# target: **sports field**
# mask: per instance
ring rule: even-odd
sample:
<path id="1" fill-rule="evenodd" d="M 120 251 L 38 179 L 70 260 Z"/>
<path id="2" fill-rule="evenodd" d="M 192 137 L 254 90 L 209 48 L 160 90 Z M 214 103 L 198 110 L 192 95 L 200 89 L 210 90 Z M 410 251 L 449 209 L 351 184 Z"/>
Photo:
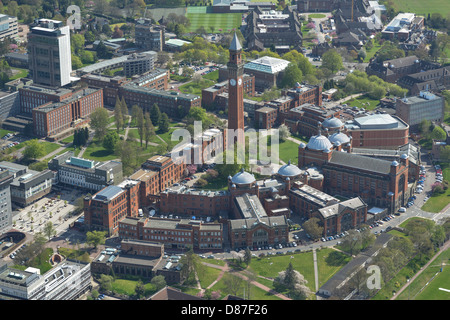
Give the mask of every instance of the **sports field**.
<path id="1" fill-rule="evenodd" d="M 214 27 L 213 33 L 225 33 L 229 32 L 234 28 L 240 28 L 242 21 L 242 13 L 211 13 L 207 12 L 207 7 L 188 7 L 187 10 L 186 16 L 190 21 L 190 26 L 187 31 L 190 32 L 195 32 L 199 28 L 203 26 L 207 32 L 211 32 L 210 26 Z"/>
<path id="2" fill-rule="evenodd" d="M 425 0 L 427 1 L 421 0 L 393 0 L 394 8 L 398 11 L 409 12 L 414 13 L 425 16 L 429 13 L 431 14 L 436 12 L 441 13 L 444 18 L 450 13 L 450 1 L 444 0 Z"/>
<path id="3" fill-rule="evenodd" d="M 406 288 L 397 299 L 400 300 L 405 300 L 409 299 L 414 300 L 450 300 L 450 249 L 447 249 L 438 256 L 413 282 L 410 286 L 412 288 Z M 440 271 L 442 266 L 442 272 Z"/>

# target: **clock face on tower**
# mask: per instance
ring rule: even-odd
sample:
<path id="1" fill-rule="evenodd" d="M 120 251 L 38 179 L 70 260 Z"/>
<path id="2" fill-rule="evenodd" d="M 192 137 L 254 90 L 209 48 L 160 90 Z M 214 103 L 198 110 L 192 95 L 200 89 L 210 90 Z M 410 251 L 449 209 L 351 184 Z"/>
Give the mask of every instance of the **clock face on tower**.
<path id="1" fill-rule="evenodd" d="M 236 80 L 235 79 L 231 79 L 230 82 L 231 85 L 234 86 L 236 85 Z"/>
<path id="2" fill-rule="evenodd" d="M 238 79 L 238 85 L 240 86 L 242 83 L 242 79 L 240 79 L 242 78 Z"/>

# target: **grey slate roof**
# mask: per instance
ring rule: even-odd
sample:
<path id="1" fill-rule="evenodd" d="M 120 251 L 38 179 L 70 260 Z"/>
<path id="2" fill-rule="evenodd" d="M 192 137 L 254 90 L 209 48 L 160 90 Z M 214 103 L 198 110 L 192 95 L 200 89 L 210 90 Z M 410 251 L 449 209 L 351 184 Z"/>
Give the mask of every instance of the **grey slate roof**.
<path id="1" fill-rule="evenodd" d="M 382 160 L 369 157 L 351 154 L 345 152 L 333 151 L 331 159 L 328 163 L 348 167 L 354 169 L 359 169 L 371 171 L 377 173 L 385 174 L 389 174 L 390 171 L 391 161 Z"/>
<path id="2" fill-rule="evenodd" d="M 230 45 L 229 50 L 236 51 L 242 50 L 242 47 L 240 43 L 236 33 L 235 33 Z"/>
<path id="3" fill-rule="evenodd" d="M 365 202 L 361 199 L 361 198 L 357 197 L 342 202 L 318 209 L 319 213 L 325 218 L 340 214 L 341 212 L 347 208 L 357 209 L 358 208 L 366 206 Z"/>

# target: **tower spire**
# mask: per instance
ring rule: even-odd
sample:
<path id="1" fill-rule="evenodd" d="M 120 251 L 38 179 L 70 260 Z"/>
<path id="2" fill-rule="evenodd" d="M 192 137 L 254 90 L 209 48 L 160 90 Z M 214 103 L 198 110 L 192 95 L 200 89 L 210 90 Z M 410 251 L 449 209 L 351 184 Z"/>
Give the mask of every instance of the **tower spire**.
<path id="1" fill-rule="evenodd" d="M 237 36 L 237 33 L 235 32 L 229 48 L 229 50 L 235 51 L 239 51 L 242 50 L 242 47 L 239 40 Z"/>

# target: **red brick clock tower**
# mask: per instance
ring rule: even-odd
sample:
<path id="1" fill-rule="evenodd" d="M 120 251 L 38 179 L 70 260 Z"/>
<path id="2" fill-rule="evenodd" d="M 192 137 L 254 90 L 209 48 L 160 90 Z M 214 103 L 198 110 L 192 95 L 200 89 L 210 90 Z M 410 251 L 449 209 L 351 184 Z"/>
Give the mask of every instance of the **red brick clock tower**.
<path id="1" fill-rule="evenodd" d="M 228 74 L 228 129 L 231 130 L 241 129 L 240 134 L 237 134 L 234 140 L 238 145 L 245 142 L 244 129 L 244 105 L 243 101 L 244 97 L 243 86 L 243 68 L 244 64 L 241 57 L 242 47 L 235 32 L 234 37 L 229 48 L 230 58 L 227 64 Z"/>

